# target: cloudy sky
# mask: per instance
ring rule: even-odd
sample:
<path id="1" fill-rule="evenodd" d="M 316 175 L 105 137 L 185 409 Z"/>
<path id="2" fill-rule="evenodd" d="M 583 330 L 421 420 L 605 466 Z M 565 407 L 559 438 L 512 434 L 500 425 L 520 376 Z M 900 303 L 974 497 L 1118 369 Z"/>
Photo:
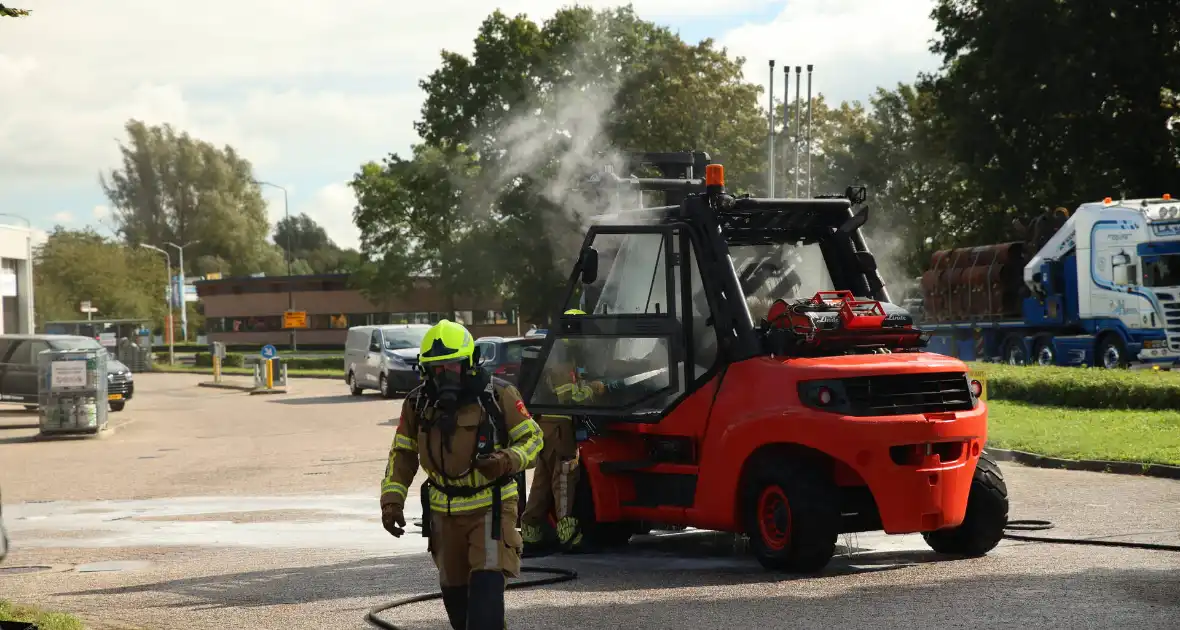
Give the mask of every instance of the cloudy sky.
<path id="1" fill-rule="evenodd" d="M 123 123 L 134 116 L 151 124 L 170 123 L 214 144 L 231 144 L 254 163 L 256 176 L 288 188 L 292 213 L 307 212 L 342 246 L 356 247 L 358 234 L 351 222 L 352 196 L 346 184 L 362 162 L 405 150 L 417 139 L 412 125 L 422 100 L 417 82 L 435 68 L 442 47 L 469 54 L 479 23 L 495 6 L 510 14 L 523 12 L 539 20 L 573 0 L 501 0 L 495 4 L 464 0 L 434 0 L 420 4 L 381 0 L 344 0 L 336 4 L 301 0 L 206 0 L 196 4 L 157 0 L 5 0 L 6 4 L 33 10 L 30 18 L 0 20 L 0 213 L 24 216 L 37 228 L 94 226 L 109 235 L 106 203 L 97 175 L 117 165 Z M 674 27 L 689 42 L 711 36 L 747 61 L 747 79 L 766 84 L 768 60 L 816 65 L 813 88 L 836 100 L 865 99 L 877 85 L 892 85 L 938 66 L 927 46 L 935 31 L 928 16 L 934 0 L 729 0 L 710 2 L 634 0 L 633 5 L 642 17 Z M 282 217 L 282 194 L 267 189 L 272 219 Z M 621 4 L 602 0 L 582 0 L 580 4 L 600 7 Z M 781 73 L 776 73 L 776 92 L 782 93 Z"/>

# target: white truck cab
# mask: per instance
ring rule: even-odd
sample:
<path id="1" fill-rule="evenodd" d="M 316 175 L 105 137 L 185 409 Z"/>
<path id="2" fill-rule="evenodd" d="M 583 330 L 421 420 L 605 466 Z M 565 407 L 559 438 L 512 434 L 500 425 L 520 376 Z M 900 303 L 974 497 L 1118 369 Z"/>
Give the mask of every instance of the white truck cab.
<path id="1" fill-rule="evenodd" d="M 1180 359 L 1180 202 L 1166 195 L 1159 198 L 1106 200 L 1080 205 L 1062 227 L 1024 266 L 1024 281 L 1030 290 L 1045 306 L 1043 318 L 1079 322 L 1093 334 L 1115 331 L 1122 340 L 1100 345 L 1096 359 L 1103 360 L 1105 354 L 1129 351 L 1140 361 L 1151 363 L 1173 363 Z"/>

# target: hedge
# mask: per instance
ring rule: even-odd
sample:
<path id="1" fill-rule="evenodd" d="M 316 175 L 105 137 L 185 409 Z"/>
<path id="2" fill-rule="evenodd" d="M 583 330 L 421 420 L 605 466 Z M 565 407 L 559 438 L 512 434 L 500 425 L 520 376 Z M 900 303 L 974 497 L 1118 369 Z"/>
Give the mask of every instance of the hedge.
<path id="1" fill-rule="evenodd" d="M 314 357 L 300 357 L 284 358 L 280 355 L 281 363 L 291 370 L 343 370 L 343 356 Z M 227 352 L 222 362 L 222 367 L 245 367 L 258 362 L 261 358 L 256 354 L 250 354 Z M 212 356 L 209 352 L 195 354 L 195 367 L 212 367 Z"/>
<path id="2" fill-rule="evenodd" d="M 1091 409 L 1180 410 L 1180 374 L 1161 370 L 1109 370 L 1100 368 L 1076 367 L 1011 366 L 1004 364 L 976 363 L 971 365 L 971 374 L 986 376 L 989 398 L 1041 405 Z"/>

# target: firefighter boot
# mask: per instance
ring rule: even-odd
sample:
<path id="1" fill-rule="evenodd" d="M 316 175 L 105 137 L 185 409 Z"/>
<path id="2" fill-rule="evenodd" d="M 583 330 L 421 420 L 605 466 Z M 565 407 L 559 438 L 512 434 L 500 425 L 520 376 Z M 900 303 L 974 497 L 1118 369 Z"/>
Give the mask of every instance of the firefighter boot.
<path id="1" fill-rule="evenodd" d="M 453 587 L 444 587 L 441 589 L 443 596 L 443 601 L 451 626 L 455 630 L 466 630 L 468 614 L 468 585 Z"/>
<path id="2" fill-rule="evenodd" d="M 557 524 L 557 532 L 559 544 L 566 551 L 576 550 L 582 546 L 583 536 L 581 529 L 580 524 L 577 518 L 571 516 L 567 516 L 559 520 Z"/>
<path id="3" fill-rule="evenodd" d="M 505 603 L 504 598 L 506 579 L 503 571 L 474 571 L 470 573 L 469 594 L 469 611 L 466 630 L 502 630 L 506 627 L 505 620 Z"/>
<path id="4" fill-rule="evenodd" d="M 552 543 L 553 534 L 552 527 L 547 527 L 526 523 L 522 523 L 521 528 L 521 534 L 523 542 L 523 557 L 535 557 L 547 555 L 554 551 Z"/>

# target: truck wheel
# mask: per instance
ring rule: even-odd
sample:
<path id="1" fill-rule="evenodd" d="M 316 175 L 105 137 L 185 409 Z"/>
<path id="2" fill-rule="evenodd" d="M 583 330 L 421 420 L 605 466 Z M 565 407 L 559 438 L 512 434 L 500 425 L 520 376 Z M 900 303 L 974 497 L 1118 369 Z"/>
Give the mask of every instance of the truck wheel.
<path id="1" fill-rule="evenodd" d="M 830 480 L 818 469 L 799 465 L 783 467 L 777 461 L 774 468 L 766 467 L 748 483 L 744 493 L 744 527 L 754 553 L 761 565 L 767 569 L 803 573 L 819 572 L 828 564 L 834 553 L 840 522 L 839 508 L 835 500 L 837 493 Z"/>
<path id="2" fill-rule="evenodd" d="M 1051 366 L 1056 365 L 1056 358 L 1054 349 L 1051 338 L 1039 338 L 1034 345 L 1034 352 L 1033 363 L 1040 366 Z"/>
<path id="3" fill-rule="evenodd" d="M 1107 369 L 1120 369 L 1127 368 L 1129 364 L 1126 354 L 1126 350 L 1121 338 L 1116 334 L 1107 334 L 1102 337 L 1098 344 L 1095 356 L 1095 366 Z"/>
<path id="4" fill-rule="evenodd" d="M 350 393 L 354 396 L 358 396 L 362 395 L 363 391 L 361 387 L 357 384 L 354 373 L 350 371 L 347 376 L 347 383 L 350 389 Z"/>
<path id="5" fill-rule="evenodd" d="M 979 458 L 971 486 L 965 518 L 959 526 L 923 533 L 923 538 L 934 551 L 942 554 L 972 557 L 982 556 L 994 549 L 1003 537 L 1008 518 L 1009 504 L 1007 489 L 999 466 L 985 451 Z"/>
<path id="6" fill-rule="evenodd" d="M 1026 365 L 1028 361 L 1022 339 L 1014 337 L 1009 339 L 1005 342 L 1004 351 L 1004 360 L 1009 365 Z"/>

